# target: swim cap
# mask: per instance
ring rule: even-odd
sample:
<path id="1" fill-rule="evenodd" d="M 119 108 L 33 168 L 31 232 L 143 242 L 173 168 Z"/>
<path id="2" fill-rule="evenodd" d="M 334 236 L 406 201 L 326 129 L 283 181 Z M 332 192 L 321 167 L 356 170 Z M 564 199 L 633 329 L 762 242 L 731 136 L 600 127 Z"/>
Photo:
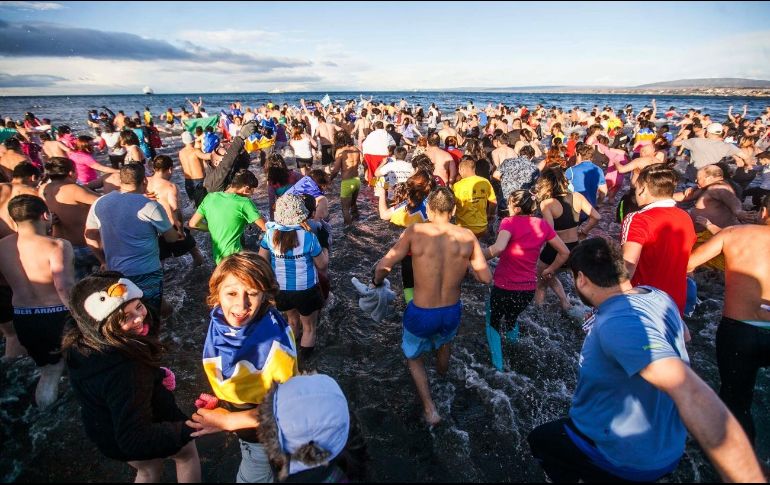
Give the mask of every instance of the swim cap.
<path id="1" fill-rule="evenodd" d="M 181 136 L 181 139 L 184 144 L 192 144 L 194 140 L 193 136 L 190 132 L 186 131 L 184 131 Z"/>

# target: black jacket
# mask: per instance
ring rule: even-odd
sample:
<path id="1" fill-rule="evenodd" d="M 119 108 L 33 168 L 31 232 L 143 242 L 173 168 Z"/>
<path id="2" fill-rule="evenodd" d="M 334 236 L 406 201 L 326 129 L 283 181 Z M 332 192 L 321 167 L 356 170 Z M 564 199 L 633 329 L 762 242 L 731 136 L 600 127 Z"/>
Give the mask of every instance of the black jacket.
<path id="1" fill-rule="evenodd" d="M 107 457 L 123 461 L 144 460 L 168 457 L 175 454 L 192 439 L 190 435 L 194 430 L 185 425 L 186 416 L 177 407 L 173 394 L 161 385 L 166 373 L 162 370 L 137 362 L 116 351 L 101 353 L 95 352 L 85 356 L 73 348 L 67 358 L 71 384 L 81 406 L 83 423 L 87 435 Z"/>
<path id="2" fill-rule="evenodd" d="M 244 139 L 239 136 L 235 136 L 225 155 L 217 167 L 212 170 L 205 178 L 203 184 L 208 193 L 225 191 L 230 184 L 235 173 L 241 169 L 247 169 L 250 164 L 250 156 L 245 150 L 245 144 Z"/>

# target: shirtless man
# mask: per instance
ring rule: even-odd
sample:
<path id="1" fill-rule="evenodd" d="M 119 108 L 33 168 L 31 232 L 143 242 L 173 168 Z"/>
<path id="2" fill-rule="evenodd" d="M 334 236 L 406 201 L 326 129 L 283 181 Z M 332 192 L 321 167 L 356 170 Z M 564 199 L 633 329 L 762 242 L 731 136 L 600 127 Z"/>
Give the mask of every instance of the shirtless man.
<path id="1" fill-rule="evenodd" d="M 404 313 L 404 329 L 402 347 L 424 408 L 424 416 L 430 427 L 438 424 L 441 420 L 431 396 L 422 354 L 438 348 L 438 372 L 444 375 L 448 369 L 452 338 L 456 335 L 461 318 L 460 286 L 470 266 L 477 280 L 485 284 L 492 283 L 492 275 L 477 239 L 471 231 L 452 224 L 450 220 L 455 211 L 455 199 L 450 188 L 440 187 L 430 194 L 427 200 L 427 211 L 430 222 L 412 225 L 406 229 L 399 240 L 379 262 L 372 280 L 373 285 L 380 286 L 394 266 L 411 253 L 413 259 L 414 277 L 414 297 Z"/>
<path id="2" fill-rule="evenodd" d="M 362 162 L 363 157 L 361 151 L 356 147 L 351 135 L 345 132 L 337 133 L 335 138 L 336 144 L 339 147 L 336 152 L 334 165 L 330 175 L 330 180 L 334 179 L 338 173 L 342 173 L 342 178 L 340 192 L 340 200 L 342 208 L 344 222 L 346 225 L 352 223 L 353 216 L 357 217 L 359 213 L 357 205 L 357 199 L 361 184 L 357 169 Z"/>
<path id="3" fill-rule="evenodd" d="M 440 136 L 437 132 L 428 137 L 428 146 L 424 153 L 434 163 L 434 175 L 438 176 L 448 185 L 452 184 L 457 176 L 457 168 L 451 154 L 439 148 Z"/>
<path id="4" fill-rule="evenodd" d="M 193 113 L 194 115 L 201 114 L 201 109 L 203 105 L 202 97 L 199 97 L 199 101 L 200 102 L 196 103 L 192 101 L 188 98 L 187 101 L 192 107 L 193 109 Z"/>
<path id="5" fill-rule="evenodd" d="M 755 441 L 755 431 L 751 411 L 754 387 L 759 368 L 770 366 L 770 258 L 767 253 L 770 246 L 770 197 L 765 197 L 760 213 L 761 225 L 750 224 L 730 227 L 721 231 L 707 242 L 693 251 L 689 260 L 688 272 L 722 254 L 725 262 L 725 289 L 723 315 L 716 334 L 716 351 L 721 383 L 720 397 L 739 421 L 751 440 Z"/>
<path id="6" fill-rule="evenodd" d="M 493 142 L 494 150 L 491 152 L 492 160 L 496 169 L 498 169 L 504 160 L 517 158 L 515 150 L 508 145 L 508 136 L 504 134 L 494 138 Z"/>
<path id="7" fill-rule="evenodd" d="M 155 156 L 153 163 L 154 174 L 148 179 L 147 193 L 163 206 L 170 221 L 178 229 L 182 229 L 185 234 L 184 238 L 172 243 L 167 243 L 163 238 L 159 238 L 160 256 L 161 260 L 165 259 L 170 256 L 178 257 L 188 253 L 192 256 L 195 267 L 202 265 L 204 261 L 203 257 L 188 229 L 184 225 L 179 200 L 178 186 L 170 181 L 173 171 L 173 162 L 170 157 L 163 155 Z"/>
<path id="8" fill-rule="evenodd" d="M 184 147 L 178 152 L 180 163 L 185 179 L 185 190 L 188 197 L 195 204 L 196 208 L 200 205 L 207 192 L 203 186 L 203 182 L 205 177 L 204 162 L 197 154 L 199 151 L 194 148 L 194 137 L 190 132 L 184 131 L 181 136 Z"/>
<path id="9" fill-rule="evenodd" d="M 10 200 L 18 195 L 38 195 L 35 187 L 40 177 L 40 171 L 29 162 L 22 162 L 14 169 L 12 182 L 0 184 L 0 239 L 16 232 L 16 226 L 8 212 L 8 204 Z M 5 338 L 6 342 L 5 354 L 2 360 L 7 360 L 26 355 L 26 351 L 20 343 L 17 335 L 13 327 L 12 291 L 5 280 L 0 274 L 0 330 Z"/>
<path id="10" fill-rule="evenodd" d="M 624 165 L 620 165 L 616 167 L 618 173 L 623 174 L 633 172 L 631 180 L 631 186 L 635 185 L 638 176 L 642 169 L 650 165 L 657 164 L 665 162 L 665 154 L 662 152 L 656 152 L 654 145 L 650 144 L 641 147 L 640 152 L 640 157 L 635 159 Z"/>
<path id="11" fill-rule="evenodd" d="M 41 370 L 41 376 L 36 388 L 35 399 L 39 408 L 44 409 L 57 399 L 59 381 L 64 365 L 60 352 L 60 347 L 64 326 L 69 314 L 67 307 L 69 294 L 74 284 L 73 258 L 72 247 L 68 241 L 46 236 L 51 224 L 51 216 L 45 203 L 41 198 L 31 195 L 19 195 L 10 200 L 8 209 L 11 217 L 17 225 L 17 232 L 0 240 L 0 271 L 13 289 L 14 327 L 21 343 Z"/>
<path id="12" fill-rule="evenodd" d="M 30 162 L 29 158 L 23 152 L 19 139 L 15 137 L 10 137 L 3 144 L 5 148 L 5 152 L 0 157 L 0 176 L 2 176 L 4 180 L 11 180 L 14 168 L 20 163 L 25 162 Z"/>
<path id="13" fill-rule="evenodd" d="M 47 163 L 47 175 L 52 181 L 41 188 L 40 193 L 52 214 L 53 226 L 52 236 L 69 241 L 73 247 L 75 276 L 76 282 L 93 272 L 94 268 L 98 268 L 100 263 L 86 243 L 84 235 L 86 219 L 90 208 L 99 195 L 92 191 L 76 183 L 77 175 L 74 163 L 69 158 L 55 157 Z"/>
<path id="14" fill-rule="evenodd" d="M 329 170 L 329 166 L 335 161 L 335 157 L 333 153 L 333 142 L 335 133 L 341 131 L 340 127 L 332 123 L 327 123 L 325 118 L 321 112 L 316 112 L 316 116 L 318 120 L 318 126 L 316 130 L 316 134 L 320 140 L 321 154 L 321 161 L 325 170 Z"/>
<path id="15" fill-rule="evenodd" d="M 43 152 L 48 160 L 57 157 L 64 157 L 66 158 L 71 150 L 70 148 L 60 141 L 56 140 L 52 140 L 49 135 L 46 133 L 41 135 L 41 140 L 43 140 L 42 148 Z"/>
<path id="16" fill-rule="evenodd" d="M 456 137 L 461 146 L 464 142 L 464 138 L 459 134 L 458 134 L 457 130 L 451 127 L 449 118 L 442 121 L 443 127 L 438 131 L 438 135 L 440 138 L 441 144 L 445 144 L 444 143 L 447 137 L 452 136 Z"/>

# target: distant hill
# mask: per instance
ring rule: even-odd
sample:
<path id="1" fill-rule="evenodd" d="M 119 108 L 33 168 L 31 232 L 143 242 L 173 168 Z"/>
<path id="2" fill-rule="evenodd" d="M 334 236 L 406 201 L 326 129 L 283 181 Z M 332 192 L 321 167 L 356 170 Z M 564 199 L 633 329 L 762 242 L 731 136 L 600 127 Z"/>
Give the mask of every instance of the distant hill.
<path id="1" fill-rule="evenodd" d="M 641 85 L 634 87 L 639 89 L 658 88 L 770 88 L 770 81 L 766 80 L 759 80 L 740 78 L 703 78 L 701 79 L 687 79 Z"/>

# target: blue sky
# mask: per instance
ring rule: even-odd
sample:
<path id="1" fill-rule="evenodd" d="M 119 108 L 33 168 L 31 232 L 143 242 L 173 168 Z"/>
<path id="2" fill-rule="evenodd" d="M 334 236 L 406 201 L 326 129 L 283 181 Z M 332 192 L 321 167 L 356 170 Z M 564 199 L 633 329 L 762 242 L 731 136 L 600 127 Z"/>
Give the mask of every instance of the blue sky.
<path id="1" fill-rule="evenodd" d="M 387 90 L 544 85 L 596 85 L 623 86 L 685 78 L 720 77 L 770 78 L 770 2 L 637 2 L 617 3 L 569 2 L 517 3 L 346 2 L 342 3 L 282 2 L 0 2 L 0 91 L 12 94 L 132 93 L 149 84 L 158 92 L 208 92 L 290 90 Z"/>

